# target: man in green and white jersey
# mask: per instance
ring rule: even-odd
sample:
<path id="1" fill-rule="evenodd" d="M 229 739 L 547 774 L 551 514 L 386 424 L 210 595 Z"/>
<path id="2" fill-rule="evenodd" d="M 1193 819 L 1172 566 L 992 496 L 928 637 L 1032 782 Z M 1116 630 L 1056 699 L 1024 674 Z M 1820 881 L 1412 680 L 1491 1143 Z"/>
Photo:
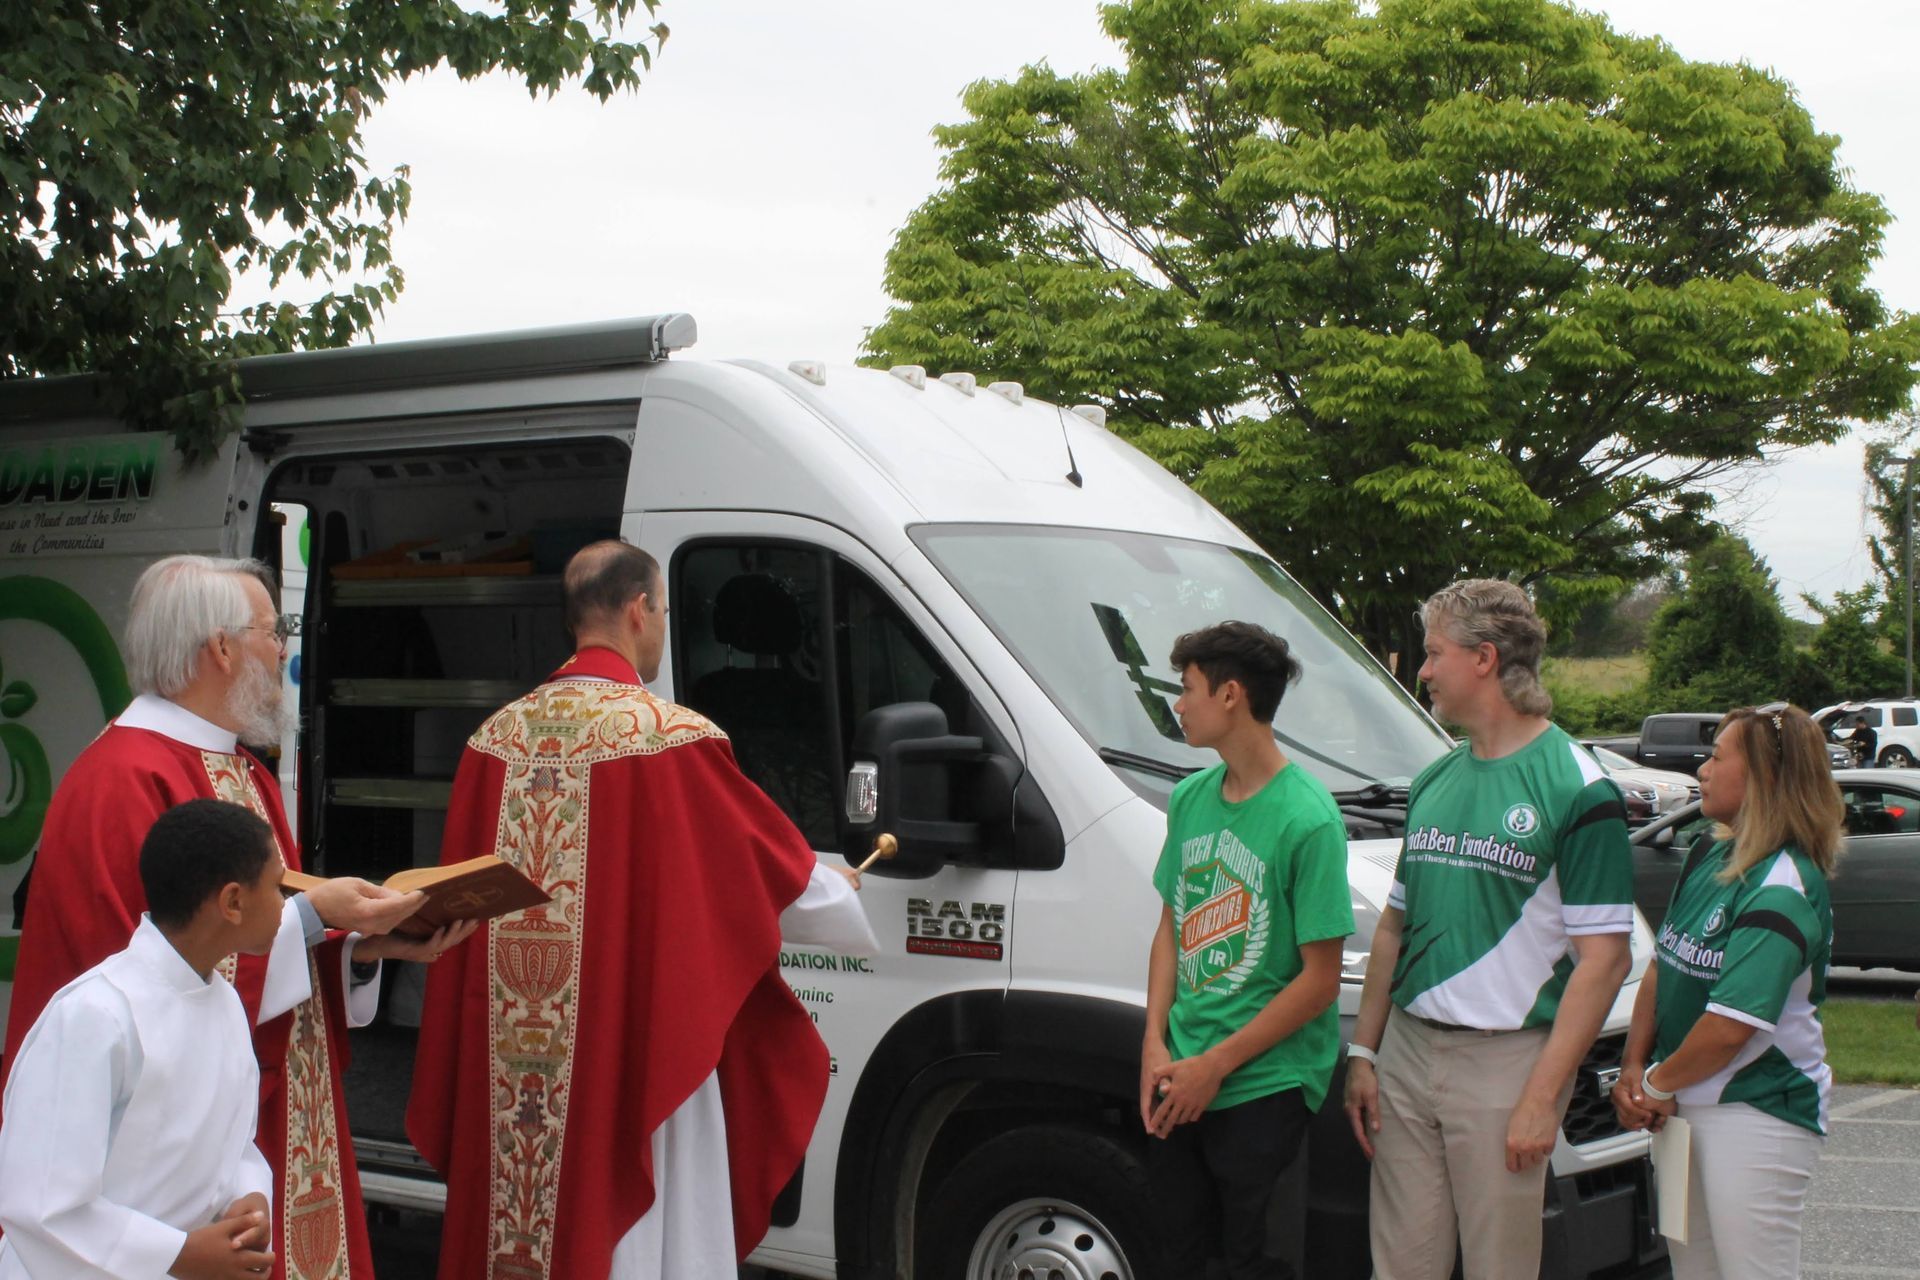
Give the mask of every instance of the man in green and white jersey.
<path id="1" fill-rule="evenodd" d="M 1702 839 L 1689 857 L 1657 939 L 1659 1003 L 1655 1027 L 1654 1061 L 1673 1056 L 1705 1011 L 1756 1029 L 1729 1063 L 1704 1080 L 1675 1089 L 1676 1100 L 1683 1107 L 1742 1102 L 1797 1127 L 1825 1135 L 1831 1082 L 1818 1008 L 1824 1000 L 1833 929 L 1826 878 L 1798 848 L 1783 848 L 1730 882 L 1717 875 L 1732 844 Z"/>
<path id="2" fill-rule="evenodd" d="M 1346 1105 L 1357 1139 L 1373 1159 L 1371 1233 L 1375 1280 L 1445 1280 L 1459 1245 L 1468 1280 L 1534 1280 L 1539 1270 L 1545 1173 L 1579 1064 L 1588 1052 L 1629 969 L 1632 922 L 1632 868 L 1622 798 L 1589 754 L 1545 718 L 1552 705 L 1537 677 L 1546 632 L 1523 591 L 1504 580 L 1470 580 L 1451 584 L 1423 605 L 1426 657 L 1421 673 L 1438 717 L 1464 730 L 1469 742 L 1427 768 L 1410 788 L 1407 832 L 1389 899 L 1377 928 L 1350 1051 Z"/>

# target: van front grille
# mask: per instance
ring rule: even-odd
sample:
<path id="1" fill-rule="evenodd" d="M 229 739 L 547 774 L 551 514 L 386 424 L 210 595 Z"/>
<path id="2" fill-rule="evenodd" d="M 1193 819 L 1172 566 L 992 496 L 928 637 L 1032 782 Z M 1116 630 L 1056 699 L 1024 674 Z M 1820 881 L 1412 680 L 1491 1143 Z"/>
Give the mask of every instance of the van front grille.
<path id="1" fill-rule="evenodd" d="M 1571 1145 L 1578 1146 L 1623 1133 L 1609 1095 L 1621 1063 L 1625 1042 L 1625 1034 L 1600 1037 L 1587 1054 L 1576 1073 L 1575 1086 L 1563 1125 L 1564 1136 Z"/>

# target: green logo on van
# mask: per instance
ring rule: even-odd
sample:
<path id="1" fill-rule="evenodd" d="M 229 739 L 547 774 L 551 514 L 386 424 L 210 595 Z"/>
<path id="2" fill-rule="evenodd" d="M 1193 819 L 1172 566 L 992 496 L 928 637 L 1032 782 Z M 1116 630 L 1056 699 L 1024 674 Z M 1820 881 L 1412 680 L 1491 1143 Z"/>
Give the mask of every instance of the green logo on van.
<path id="1" fill-rule="evenodd" d="M 37 692 L 25 680 L 7 680 L 4 655 L 0 655 L 0 826 L 0 866 L 21 861 L 36 847 L 54 788 L 51 771 L 43 745 L 26 720 L 38 702 Z M 34 621 L 52 630 L 79 655 L 93 682 L 104 721 L 117 714 L 131 699 L 131 691 L 114 637 L 83 597 L 57 581 L 31 576 L 0 579 L 0 620 Z M 0 982 L 11 981 L 18 942 L 17 937 L 0 938 Z"/>

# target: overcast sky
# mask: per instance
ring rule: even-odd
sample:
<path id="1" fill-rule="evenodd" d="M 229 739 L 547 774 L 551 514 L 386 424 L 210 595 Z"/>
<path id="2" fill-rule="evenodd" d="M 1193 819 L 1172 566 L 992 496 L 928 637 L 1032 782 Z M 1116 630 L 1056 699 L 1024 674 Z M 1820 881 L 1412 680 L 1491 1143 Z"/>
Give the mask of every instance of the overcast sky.
<path id="1" fill-rule="evenodd" d="M 973 79 L 1008 76 L 1034 61 L 1071 73 L 1116 60 L 1091 4 L 1080 0 L 664 0 L 656 15 L 673 33 L 640 90 L 602 106 L 580 91 L 537 102 L 505 79 L 466 84 L 442 74 L 398 87 L 367 127 L 368 159 L 375 170 L 410 164 L 414 204 L 395 246 L 408 286 L 375 331 L 379 339 L 396 340 L 685 310 L 700 322 L 699 357 L 850 360 L 887 305 L 880 278 L 893 232 L 935 186 L 938 155 L 928 130 L 960 118 L 959 93 Z M 1841 157 L 1856 186 L 1881 195 L 1895 218 L 1873 281 L 1893 308 L 1920 311 L 1920 191 L 1911 129 L 1920 117 L 1920 83 L 1910 64 L 1920 41 L 1920 5 L 1907 0 L 1622 0 L 1596 5 L 1618 29 L 1663 36 L 1689 59 L 1754 62 L 1792 82 L 1821 130 L 1842 138 Z M 1772 564 L 1790 608 L 1804 590 L 1826 595 L 1868 576 L 1859 442 L 1799 453 L 1736 483 L 1727 510 Z"/>

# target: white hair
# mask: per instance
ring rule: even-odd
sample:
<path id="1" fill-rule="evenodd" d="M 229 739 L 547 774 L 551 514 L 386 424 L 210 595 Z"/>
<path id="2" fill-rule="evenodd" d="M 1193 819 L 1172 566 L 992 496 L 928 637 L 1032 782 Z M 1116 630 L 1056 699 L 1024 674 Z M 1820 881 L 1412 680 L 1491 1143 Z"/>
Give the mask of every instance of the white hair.
<path id="1" fill-rule="evenodd" d="M 143 572 L 133 588 L 123 650 L 133 691 L 173 698 L 193 682 L 201 648 L 217 633 L 246 627 L 253 616 L 243 581 L 249 576 L 271 590 L 271 571 L 259 560 L 177 555 L 160 560 Z"/>

